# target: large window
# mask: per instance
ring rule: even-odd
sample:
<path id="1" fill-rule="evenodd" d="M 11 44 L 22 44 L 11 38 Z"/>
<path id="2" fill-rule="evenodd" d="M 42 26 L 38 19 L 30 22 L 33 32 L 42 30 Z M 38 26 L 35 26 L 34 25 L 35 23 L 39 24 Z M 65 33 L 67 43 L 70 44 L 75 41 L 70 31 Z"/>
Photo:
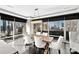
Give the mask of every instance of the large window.
<path id="1" fill-rule="evenodd" d="M 14 26 L 15 24 L 15 35 L 20 34 L 24 33 L 23 32 L 23 28 L 25 27 L 25 23 L 19 22 L 15 22 Z"/>
<path id="2" fill-rule="evenodd" d="M 12 40 L 13 38 L 12 34 L 13 36 L 13 21 L 3 20 L 1 18 L 0 23 L 0 35 L 1 39 L 5 40 L 6 42 L 8 39 Z"/>
<path id="3" fill-rule="evenodd" d="M 57 36 L 58 37 L 60 35 L 64 36 L 65 40 L 69 41 L 70 39 L 71 38 L 72 38 L 71 42 L 73 40 L 73 42 L 77 41 L 79 44 L 78 38 L 79 40 L 79 13 L 75 13 L 73 14 L 72 14 L 60 16 L 53 17 L 45 18 L 42 19 L 42 32 L 46 32 L 50 35 L 48 36 Z M 73 39 L 74 37 L 76 39 Z M 71 34 L 72 32 L 72 36 Z M 69 33 L 70 33 L 70 34 L 69 35 Z"/>
<path id="4" fill-rule="evenodd" d="M 63 31 L 64 33 L 64 20 L 59 20 L 61 21 L 49 21 L 48 23 L 49 31 L 49 35 L 59 35 L 57 36 L 61 35 L 64 35 Z"/>
<path id="5" fill-rule="evenodd" d="M 64 37 L 64 17 L 60 18 L 55 18 L 55 21 L 53 18 L 49 19 L 44 19 L 43 21 L 43 25 L 42 28 L 43 26 L 42 32 L 46 32 L 50 34 L 48 35 L 57 35 L 55 36 L 63 35 Z"/>
<path id="6" fill-rule="evenodd" d="M 48 22 L 49 30 L 52 31 L 59 31 L 63 30 L 64 25 L 64 21 L 63 20 L 61 21 L 50 21 Z"/>
<path id="7" fill-rule="evenodd" d="M 22 37 L 22 34 L 26 31 L 26 21 L 24 21 L 24 19 L 17 19 L 13 17 L 7 16 L 6 15 L 1 15 L 1 19 L 0 19 L 0 39 L 4 40 L 5 42 L 9 43 L 9 42 L 12 42 L 14 39 L 18 39 L 19 37 Z M 16 19 L 16 20 L 15 19 Z M 21 35 L 20 35 L 21 34 Z"/>
<path id="8" fill-rule="evenodd" d="M 1 37 L 10 36 L 12 35 L 13 30 L 13 26 L 12 21 L 0 20 L 0 27 Z"/>

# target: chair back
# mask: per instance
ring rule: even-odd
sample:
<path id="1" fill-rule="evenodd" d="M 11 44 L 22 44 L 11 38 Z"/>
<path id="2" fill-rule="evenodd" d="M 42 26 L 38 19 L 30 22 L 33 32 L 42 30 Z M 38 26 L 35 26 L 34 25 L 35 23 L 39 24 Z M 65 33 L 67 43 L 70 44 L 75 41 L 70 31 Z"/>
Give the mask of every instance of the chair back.
<path id="1" fill-rule="evenodd" d="M 64 39 L 64 37 L 63 36 L 59 36 L 57 43 L 59 45 L 61 45 Z"/>
<path id="2" fill-rule="evenodd" d="M 34 36 L 35 46 L 39 48 L 44 48 L 46 44 L 46 42 L 43 42 L 41 37 Z"/>
<path id="3" fill-rule="evenodd" d="M 27 35 L 23 37 L 24 41 L 25 39 L 24 44 L 29 44 L 33 43 L 33 39 L 31 39 L 30 35 Z"/>
<path id="4" fill-rule="evenodd" d="M 41 32 L 36 32 L 36 35 L 41 35 Z"/>
<path id="5" fill-rule="evenodd" d="M 59 36 L 58 40 L 56 42 L 52 42 L 49 44 L 49 48 L 58 49 L 62 48 L 63 36 Z"/>
<path id="6" fill-rule="evenodd" d="M 48 36 L 48 33 L 43 33 L 44 36 Z"/>

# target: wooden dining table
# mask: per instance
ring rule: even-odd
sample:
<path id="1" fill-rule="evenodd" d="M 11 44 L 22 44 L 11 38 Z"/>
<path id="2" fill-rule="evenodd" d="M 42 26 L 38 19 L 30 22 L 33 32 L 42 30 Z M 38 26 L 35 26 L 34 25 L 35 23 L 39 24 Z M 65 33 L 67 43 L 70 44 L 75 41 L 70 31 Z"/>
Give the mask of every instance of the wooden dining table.
<path id="1" fill-rule="evenodd" d="M 35 36 L 37 36 L 37 37 L 41 37 L 41 40 L 48 43 L 52 42 L 52 41 L 54 39 L 53 37 L 45 36 L 44 35 L 33 35 L 33 37 Z M 34 39 L 34 38 L 33 38 Z"/>
<path id="2" fill-rule="evenodd" d="M 46 45 L 45 49 L 44 54 L 48 54 L 49 48 L 49 43 L 51 43 L 52 42 L 54 38 L 52 37 L 46 36 L 42 36 L 42 40 L 47 43 L 46 44 Z"/>

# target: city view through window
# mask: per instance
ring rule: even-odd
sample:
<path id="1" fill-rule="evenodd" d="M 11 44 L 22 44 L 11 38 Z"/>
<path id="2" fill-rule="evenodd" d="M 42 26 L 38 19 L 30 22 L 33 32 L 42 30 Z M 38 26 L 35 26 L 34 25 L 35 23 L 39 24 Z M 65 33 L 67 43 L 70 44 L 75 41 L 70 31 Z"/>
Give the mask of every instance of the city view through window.
<path id="1" fill-rule="evenodd" d="M 7 19 L 8 20 L 2 19 L 0 19 L 0 38 L 5 41 L 8 42 L 14 41 L 13 40 L 13 35 L 16 35 L 14 37 L 15 39 L 19 37 L 17 36 L 23 36 L 20 34 L 23 34 L 23 30 L 25 26 L 26 23 L 17 21 L 11 21 Z M 14 31 L 13 29 L 14 27 Z M 14 33 L 13 34 L 13 32 L 14 32 Z"/>

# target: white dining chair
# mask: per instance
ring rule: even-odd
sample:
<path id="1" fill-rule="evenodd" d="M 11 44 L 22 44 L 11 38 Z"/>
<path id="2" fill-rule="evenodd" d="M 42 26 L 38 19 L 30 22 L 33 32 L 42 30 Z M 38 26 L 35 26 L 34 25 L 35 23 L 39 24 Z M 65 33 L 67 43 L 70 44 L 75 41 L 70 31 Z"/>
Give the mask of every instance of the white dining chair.
<path id="1" fill-rule="evenodd" d="M 44 36 L 48 36 L 48 33 L 43 32 L 45 33 L 41 34 Z"/>
<path id="2" fill-rule="evenodd" d="M 43 42 L 41 37 L 34 36 L 35 45 L 37 49 L 44 49 L 46 45 L 46 42 Z"/>
<path id="3" fill-rule="evenodd" d="M 35 46 L 38 48 L 44 48 L 46 44 L 46 42 L 43 42 L 41 37 L 34 36 Z"/>
<path id="4" fill-rule="evenodd" d="M 61 47 L 62 49 L 62 43 L 64 38 L 62 37 L 64 36 L 59 36 L 58 40 L 54 42 L 53 40 L 49 45 L 49 48 L 54 49 L 59 51 L 56 51 L 60 53 L 60 51 Z"/>
<path id="5" fill-rule="evenodd" d="M 41 35 L 41 32 L 36 32 L 36 35 Z"/>
<path id="6" fill-rule="evenodd" d="M 31 39 L 30 35 L 26 34 L 25 34 L 23 38 L 24 40 L 24 46 L 23 50 L 25 51 L 26 49 L 29 50 L 28 53 L 30 53 L 30 48 L 30 47 L 34 45 L 34 43 L 33 39 Z"/>
<path id="7" fill-rule="evenodd" d="M 33 43 L 33 39 L 31 39 L 30 35 L 27 35 L 23 37 L 24 41 L 24 44 L 29 44 Z"/>

